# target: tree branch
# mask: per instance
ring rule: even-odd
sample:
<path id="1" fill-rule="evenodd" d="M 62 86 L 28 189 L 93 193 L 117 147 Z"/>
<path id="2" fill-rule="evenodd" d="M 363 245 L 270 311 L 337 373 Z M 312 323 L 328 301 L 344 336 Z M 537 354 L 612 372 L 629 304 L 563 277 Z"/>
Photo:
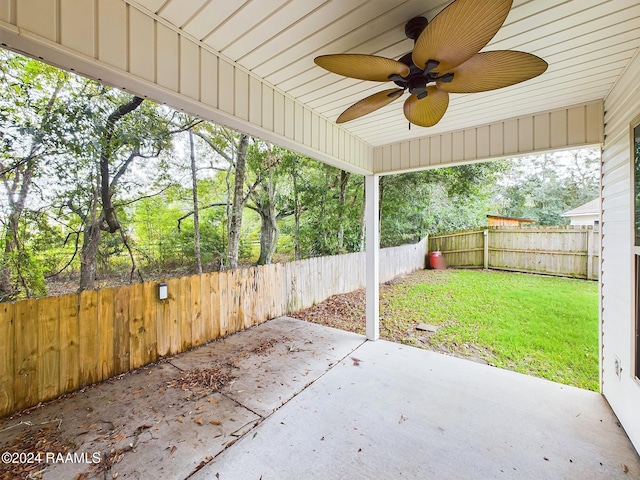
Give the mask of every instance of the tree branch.
<path id="1" fill-rule="evenodd" d="M 192 211 L 191 211 L 181 217 L 177 220 L 177 227 L 178 231 L 181 231 L 181 222 L 186 219 L 193 215 L 196 212 Z M 215 207 L 227 206 L 227 203 L 213 203 L 205 206 L 200 207 L 200 210 L 203 210 Z"/>

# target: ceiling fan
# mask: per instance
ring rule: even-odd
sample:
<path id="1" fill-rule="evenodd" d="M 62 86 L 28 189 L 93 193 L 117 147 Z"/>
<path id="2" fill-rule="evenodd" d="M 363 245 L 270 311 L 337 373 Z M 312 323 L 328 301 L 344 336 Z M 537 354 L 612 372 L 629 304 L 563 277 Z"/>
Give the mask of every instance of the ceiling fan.
<path id="1" fill-rule="evenodd" d="M 538 76 L 547 69 L 548 64 L 537 56 L 524 52 L 509 50 L 479 52 L 495 35 L 504 22 L 511 8 L 512 0 L 455 0 L 429 22 L 425 17 L 414 17 L 405 26 L 405 36 L 415 41 L 413 51 L 396 60 L 374 55 L 356 54 L 339 54 L 318 56 L 314 61 L 317 65 L 331 72 L 355 79 L 384 82 L 393 81 L 397 87 L 376 93 L 355 103 L 341 114 L 335 122 L 342 123 L 362 117 L 398 99 L 408 90 L 411 96 L 404 102 L 404 114 L 411 124 L 427 127 L 437 124 L 446 112 L 449 102 L 449 93 L 472 93 L 488 91 L 513 85 Z"/>

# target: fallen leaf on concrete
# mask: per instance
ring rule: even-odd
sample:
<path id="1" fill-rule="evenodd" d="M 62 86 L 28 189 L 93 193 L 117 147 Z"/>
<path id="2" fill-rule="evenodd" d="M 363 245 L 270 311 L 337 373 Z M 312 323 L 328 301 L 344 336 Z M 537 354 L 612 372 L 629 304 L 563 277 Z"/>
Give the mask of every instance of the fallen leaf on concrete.
<path id="1" fill-rule="evenodd" d="M 622 465 L 622 469 L 624 473 L 628 473 L 629 471 L 628 465 L 624 464 Z"/>
<path id="2" fill-rule="evenodd" d="M 217 420 L 211 420 L 209 423 L 213 425 L 221 425 L 221 422 Z"/>
<path id="3" fill-rule="evenodd" d="M 265 354 L 273 347 L 277 344 L 278 340 L 274 338 L 266 341 L 261 344 L 252 350 L 253 353 L 260 354 L 260 355 Z"/>
<path id="4" fill-rule="evenodd" d="M 201 418 L 199 416 L 196 420 L 195 418 L 195 423 L 199 425 L 203 425 L 203 422 Z"/>
<path id="5" fill-rule="evenodd" d="M 144 389 L 137 389 L 139 390 L 135 390 L 131 392 L 134 395 L 141 393 Z"/>
<path id="6" fill-rule="evenodd" d="M 177 448 L 175 445 L 171 447 L 170 451 L 169 456 L 172 456 L 174 452 L 178 449 Z"/>
<path id="7" fill-rule="evenodd" d="M 234 378 L 224 371 L 219 367 L 210 367 L 212 368 L 200 369 L 197 368 L 189 371 L 181 372 L 181 375 L 167 384 L 168 387 L 175 388 L 179 388 L 183 390 L 202 388 L 208 388 L 213 390 L 217 390 Z"/>
<path id="8" fill-rule="evenodd" d="M 177 420 L 178 422 L 182 423 L 183 421 L 183 417 L 178 417 Z"/>
<path id="9" fill-rule="evenodd" d="M 353 362 L 354 366 L 359 366 L 359 365 L 361 361 L 360 359 L 354 357 L 350 357 Z"/>
<path id="10" fill-rule="evenodd" d="M 16 436 L 14 440 L 11 444 L 2 446 L 5 451 L 14 452 L 19 454 L 33 452 L 52 451 L 66 454 L 73 443 L 69 440 L 63 439 L 58 429 L 53 427 L 35 428 L 27 428 L 22 432 Z M 41 478 L 41 473 L 42 467 L 46 467 L 46 464 L 37 462 L 29 463 L 25 462 L 19 463 L 6 463 L 0 462 L 0 479 L 37 478 Z M 34 427 L 30 422 L 20 422 L 28 427 Z"/>
<path id="11" fill-rule="evenodd" d="M 138 433 L 138 434 L 147 429 L 153 428 L 152 427 L 152 425 L 148 424 L 144 424 L 142 425 L 137 427 L 136 429 L 136 433 Z"/>

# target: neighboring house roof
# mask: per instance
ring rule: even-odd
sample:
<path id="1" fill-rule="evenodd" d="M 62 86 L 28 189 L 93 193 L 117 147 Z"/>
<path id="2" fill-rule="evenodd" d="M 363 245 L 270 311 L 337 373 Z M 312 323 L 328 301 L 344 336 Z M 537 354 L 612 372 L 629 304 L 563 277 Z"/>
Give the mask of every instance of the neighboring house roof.
<path id="1" fill-rule="evenodd" d="M 599 215 L 601 210 L 601 202 L 600 198 L 597 198 L 560 215 L 563 217 L 581 216 L 594 215 Z"/>
<path id="2" fill-rule="evenodd" d="M 512 220 L 517 221 L 523 223 L 535 223 L 536 220 L 532 219 L 521 218 L 504 216 L 494 215 L 489 215 L 488 213 L 487 218 L 495 219 L 508 220 Z"/>

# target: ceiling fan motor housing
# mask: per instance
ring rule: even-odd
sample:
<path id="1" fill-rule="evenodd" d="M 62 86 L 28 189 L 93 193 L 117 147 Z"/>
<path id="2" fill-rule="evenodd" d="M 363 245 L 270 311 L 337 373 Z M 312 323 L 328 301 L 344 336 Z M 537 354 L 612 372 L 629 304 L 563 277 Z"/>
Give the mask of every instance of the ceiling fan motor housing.
<path id="1" fill-rule="evenodd" d="M 408 38 L 413 40 L 417 40 L 421 34 L 428 24 L 428 20 L 424 17 L 415 17 L 409 20 L 405 26 L 405 34 Z"/>

